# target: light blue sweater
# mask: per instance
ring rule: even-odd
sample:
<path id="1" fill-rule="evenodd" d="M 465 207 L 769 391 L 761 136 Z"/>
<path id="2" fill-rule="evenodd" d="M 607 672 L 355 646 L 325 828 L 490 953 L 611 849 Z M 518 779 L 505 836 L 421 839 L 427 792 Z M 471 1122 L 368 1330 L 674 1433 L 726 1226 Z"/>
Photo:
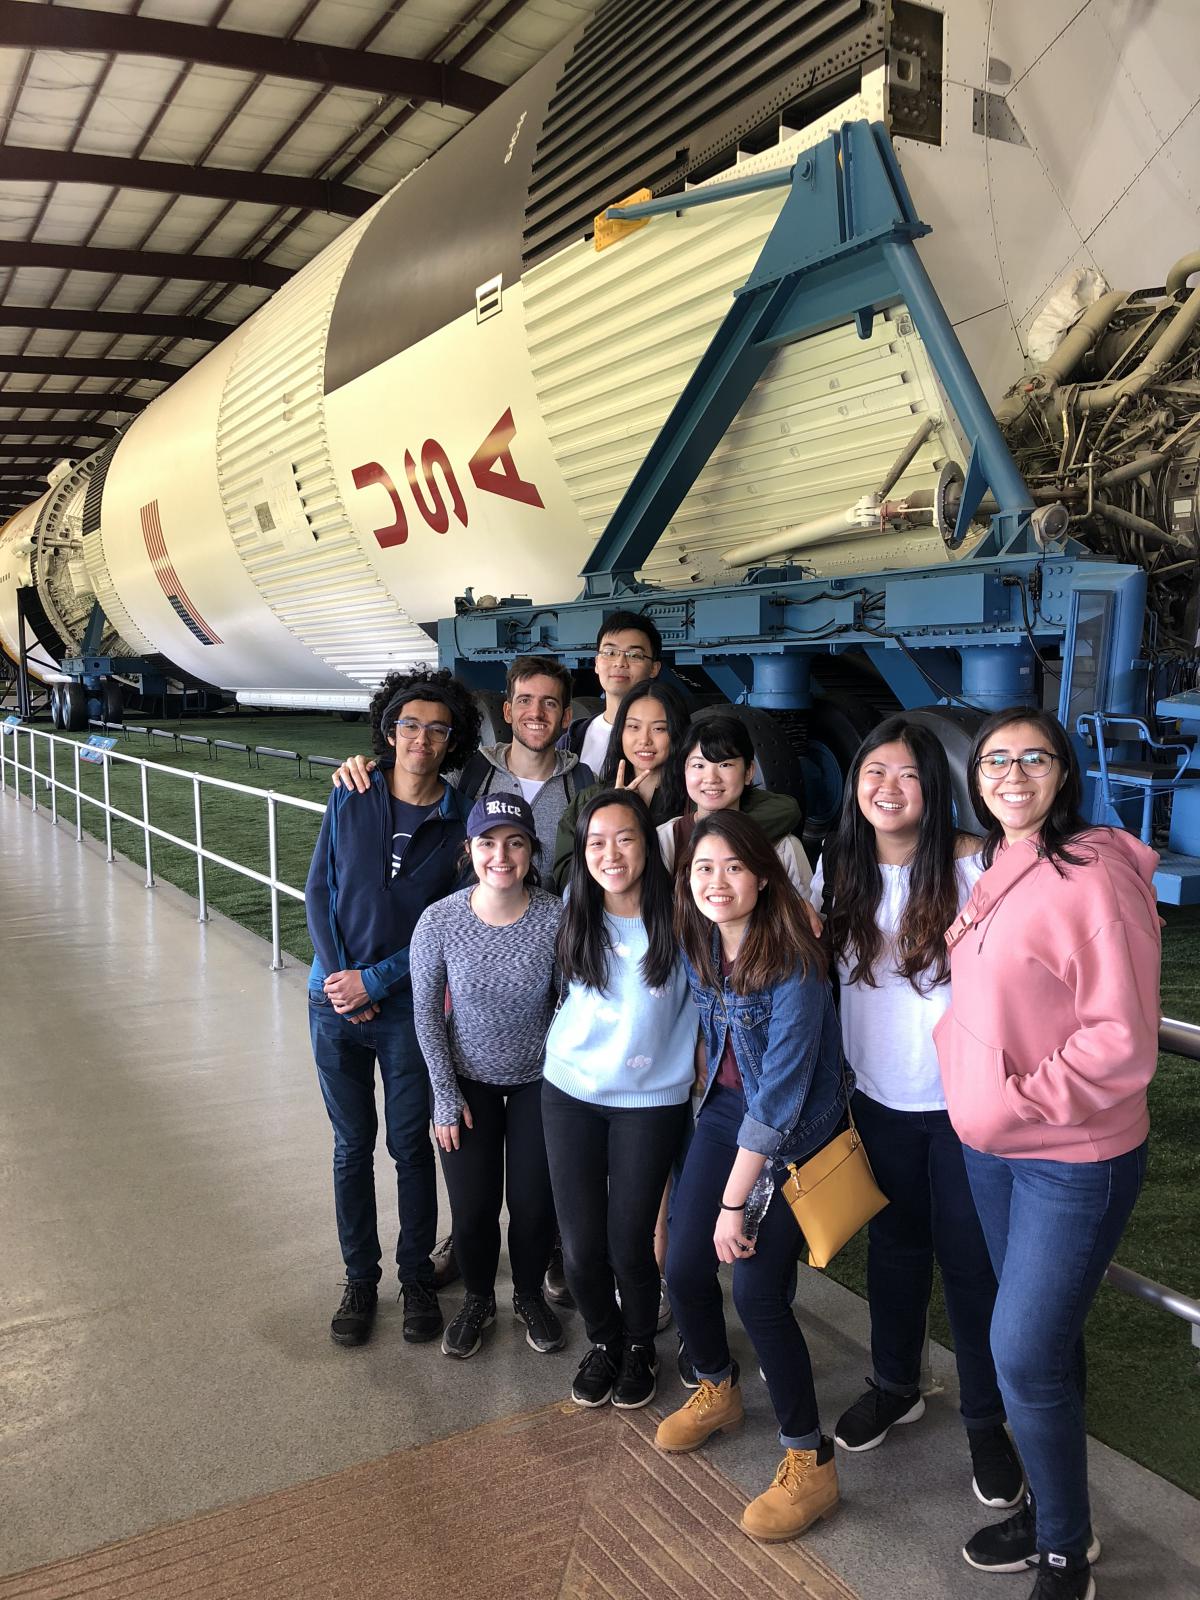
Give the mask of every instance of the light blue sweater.
<path id="1" fill-rule="evenodd" d="M 677 958 L 665 988 L 648 989 L 639 966 L 649 944 L 642 918 L 617 918 L 605 913 L 604 922 L 610 942 L 608 984 L 603 992 L 572 982 L 547 1037 L 544 1078 L 561 1091 L 583 1101 L 612 1108 L 643 1108 L 682 1104 L 690 1097 L 698 1023 L 681 962 Z"/>

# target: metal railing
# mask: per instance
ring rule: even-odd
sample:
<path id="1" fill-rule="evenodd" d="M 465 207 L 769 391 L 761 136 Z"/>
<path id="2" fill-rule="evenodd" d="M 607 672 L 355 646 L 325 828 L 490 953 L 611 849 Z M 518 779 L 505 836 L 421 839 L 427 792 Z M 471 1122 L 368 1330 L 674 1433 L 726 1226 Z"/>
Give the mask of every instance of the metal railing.
<path id="1" fill-rule="evenodd" d="M 322 816 L 325 805 L 201 772 L 190 772 L 111 749 L 99 749 L 32 726 L 0 723 L 0 789 L 8 790 L 10 781 L 17 800 L 21 799 L 21 775 L 28 775 L 28 796 L 32 810 L 46 809 L 44 797 L 39 803 L 38 786 L 49 790 L 49 813 L 54 824 L 59 822 L 60 794 L 74 800 L 74 828 L 77 841 L 83 838 L 84 805 L 103 811 L 106 860 L 114 861 L 113 819 L 130 824 L 142 833 L 146 888 L 154 888 L 153 841 L 158 838 L 196 857 L 198 922 L 208 921 L 207 864 L 217 865 L 267 888 L 270 902 L 272 970 L 282 969 L 280 914 L 281 896 L 303 903 L 305 890 L 280 880 L 278 856 L 278 813 L 281 806 Z M 204 841 L 203 790 L 208 787 L 245 795 L 265 804 L 267 872 L 261 872 L 209 848 Z M 161 774 L 193 789 L 193 838 L 187 839 L 153 822 L 150 814 L 149 773 Z M 123 810 L 111 802 L 111 771 L 114 761 L 139 769 L 140 815 Z M 84 788 L 81 780 L 84 763 L 102 766 L 102 793 L 99 797 Z M 59 776 L 62 747 L 70 752 L 72 779 Z M 39 742 L 47 746 L 45 765 L 39 769 L 37 754 Z M 27 762 L 21 762 L 20 739 L 27 739 Z"/>
<path id="2" fill-rule="evenodd" d="M 272 971 L 283 967 L 280 939 L 280 895 L 303 903 L 304 890 L 285 883 L 278 877 L 278 809 L 280 805 L 320 815 L 326 810 L 322 804 L 197 772 L 188 772 L 111 749 L 94 752 L 102 766 L 103 797 L 90 794 L 80 785 L 84 746 L 74 740 L 26 725 L 0 723 L 0 790 L 7 790 L 11 771 L 16 798 L 21 799 L 20 777 L 28 774 L 31 808 L 38 811 L 37 783 L 49 787 L 51 820 L 58 823 L 60 790 L 74 799 L 75 838 L 82 839 L 83 804 L 93 805 L 104 812 L 106 859 L 113 862 L 112 824 L 114 817 L 142 831 L 146 886 L 154 887 L 152 839 L 159 838 L 196 856 L 198 921 L 208 921 L 205 863 L 215 864 L 267 887 L 270 895 Z M 205 786 L 247 795 L 266 804 L 268 871 L 263 874 L 205 846 L 202 795 Z M 1191 1323 L 1192 1345 L 1200 1351 L 1200 1301 L 1148 1279 L 1114 1262 L 1108 1267 L 1107 1278 L 1113 1286 Z M 194 830 L 191 841 L 157 825 L 150 818 L 148 773 L 160 773 L 193 787 Z M 110 771 L 114 761 L 140 768 L 141 816 L 118 809 L 111 801 Z M 1163 1018 L 1158 1041 L 1161 1049 L 1200 1062 L 1200 1025 Z M 58 778 L 56 750 L 63 745 L 71 751 L 73 782 Z M 49 745 L 46 771 L 37 770 L 36 740 Z M 28 739 L 28 763 L 20 762 L 19 737 Z M 928 1374 L 928 1357 L 923 1362 L 923 1388 Z"/>

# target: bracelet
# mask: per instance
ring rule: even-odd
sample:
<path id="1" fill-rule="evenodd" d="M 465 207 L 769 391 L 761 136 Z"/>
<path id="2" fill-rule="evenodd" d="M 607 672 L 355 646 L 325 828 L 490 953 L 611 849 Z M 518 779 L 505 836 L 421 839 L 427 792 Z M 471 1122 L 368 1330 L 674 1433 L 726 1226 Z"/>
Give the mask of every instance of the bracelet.
<path id="1" fill-rule="evenodd" d="M 741 1211 L 745 1209 L 746 1201 L 736 1205 L 731 1205 L 721 1201 L 720 1208 L 724 1210 Z"/>

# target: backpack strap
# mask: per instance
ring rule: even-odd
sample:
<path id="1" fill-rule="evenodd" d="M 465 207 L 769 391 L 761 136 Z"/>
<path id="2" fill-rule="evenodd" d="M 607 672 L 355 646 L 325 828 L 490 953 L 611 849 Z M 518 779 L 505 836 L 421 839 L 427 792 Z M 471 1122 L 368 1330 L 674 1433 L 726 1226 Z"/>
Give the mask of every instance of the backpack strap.
<path id="1" fill-rule="evenodd" d="M 478 794 L 487 792 L 491 785 L 491 774 L 494 770 L 492 763 L 478 750 L 471 758 L 462 772 L 455 787 L 467 800 L 474 800 Z"/>

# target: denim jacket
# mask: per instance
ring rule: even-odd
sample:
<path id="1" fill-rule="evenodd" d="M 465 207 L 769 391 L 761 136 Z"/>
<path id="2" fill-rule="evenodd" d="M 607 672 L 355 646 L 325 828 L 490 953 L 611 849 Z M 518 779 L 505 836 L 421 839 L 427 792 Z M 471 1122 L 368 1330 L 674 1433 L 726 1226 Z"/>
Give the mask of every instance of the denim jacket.
<path id="1" fill-rule="evenodd" d="M 802 978 L 798 969 L 771 988 L 741 996 L 733 992 L 726 978 L 717 991 L 703 983 L 685 956 L 684 962 L 692 995 L 700 1011 L 707 1056 L 707 1076 L 702 1104 L 711 1094 L 729 1030 L 745 1093 L 746 1113 L 738 1133 L 738 1146 L 764 1155 L 777 1166 L 806 1158 L 830 1139 L 845 1115 L 847 1096 L 854 1087 L 853 1071 L 844 1061 L 840 1033 L 829 984 L 813 968 Z M 713 965 L 719 971 L 719 936 L 714 932 Z"/>

